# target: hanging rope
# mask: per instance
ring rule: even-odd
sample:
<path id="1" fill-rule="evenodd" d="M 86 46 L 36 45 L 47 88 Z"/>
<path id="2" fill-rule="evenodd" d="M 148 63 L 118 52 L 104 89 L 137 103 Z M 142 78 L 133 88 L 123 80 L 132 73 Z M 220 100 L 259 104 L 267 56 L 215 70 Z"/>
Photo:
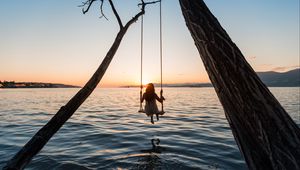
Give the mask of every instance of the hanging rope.
<path id="1" fill-rule="evenodd" d="M 161 0 L 160 0 L 159 11 L 159 18 L 160 22 L 159 24 L 160 36 L 159 40 L 160 38 L 160 78 L 161 76 L 160 83 L 160 89 L 161 87 L 160 95 L 161 100 L 163 97 L 163 77 L 162 73 L 163 67 L 162 63 L 163 61 L 163 57 L 162 52 L 163 54 L 162 47 L 162 9 Z M 142 100 L 143 88 L 143 30 L 143 14 L 141 17 L 141 55 L 140 53 L 141 58 L 141 62 L 140 64 L 141 66 L 140 71 L 141 69 L 140 84 L 140 101 Z M 164 107 L 163 102 L 162 100 L 161 106 L 161 110 L 160 114 L 163 115 L 164 113 Z M 140 107 L 139 112 L 144 112 L 143 107 L 141 101 L 140 103 Z"/>
<path id="2" fill-rule="evenodd" d="M 160 85 L 161 87 L 160 96 L 162 99 L 163 93 L 163 77 L 162 73 L 163 67 L 162 62 L 163 62 L 162 58 L 163 60 L 162 47 L 162 9 L 161 0 L 160 1 L 159 5 L 160 7 L 160 24 L 159 22 L 160 28 L 159 27 L 160 31 L 160 65 L 161 77 Z M 162 100 L 161 107 L 161 114 L 164 114 L 164 107 L 163 102 Z"/>
<path id="3" fill-rule="evenodd" d="M 141 57 L 141 64 L 140 62 L 141 67 L 140 70 L 141 68 L 140 83 L 140 107 L 139 112 L 143 112 L 143 108 L 141 100 L 142 100 L 143 86 L 143 81 L 142 83 L 143 79 L 143 14 L 141 17 L 141 52 L 140 50 L 141 54 L 140 53 Z"/>

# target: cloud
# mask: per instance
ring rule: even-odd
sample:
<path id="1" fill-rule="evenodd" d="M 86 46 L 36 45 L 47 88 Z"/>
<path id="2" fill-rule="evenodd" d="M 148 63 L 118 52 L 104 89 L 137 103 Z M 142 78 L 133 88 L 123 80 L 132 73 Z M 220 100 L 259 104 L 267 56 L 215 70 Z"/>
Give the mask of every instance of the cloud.
<path id="1" fill-rule="evenodd" d="M 250 60 L 254 60 L 258 57 L 254 56 L 253 56 L 246 57 Z"/>
<path id="2" fill-rule="evenodd" d="M 274 71 L 279 72 L 283 72 L 295 69 L 300 67 L 299 65 L 294 65 L 292 66 L 287 66 L 279 67 L 275 67 L 271 70 Z"/>

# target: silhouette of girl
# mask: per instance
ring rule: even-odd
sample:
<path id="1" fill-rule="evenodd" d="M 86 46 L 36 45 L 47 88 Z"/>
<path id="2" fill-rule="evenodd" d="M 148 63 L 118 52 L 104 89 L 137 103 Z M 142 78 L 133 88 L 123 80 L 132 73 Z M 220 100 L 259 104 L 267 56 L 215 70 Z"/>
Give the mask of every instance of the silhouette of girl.
<path id="1" fill-rule="evenodd" d="M 147 116 L 151 116 L 151 123 L 154 124 L 153 117 L 154 114 L 156 114 L 157 121 L 158 119 L 159 121 L 159 117 L 160 111 L 158 109 L 156 102 L 156 100 L 162 103 L 165 99 L 161 94 L 161 98 L 159 98 L 155 92 L 155 89 L 153 83 L 149 83 L 146 88 L 146 92 L 143 95 L 141 101 L 142 104 L 144 100 L 146 101 L 145 108 L 145 114 L 146 112 Z"/>

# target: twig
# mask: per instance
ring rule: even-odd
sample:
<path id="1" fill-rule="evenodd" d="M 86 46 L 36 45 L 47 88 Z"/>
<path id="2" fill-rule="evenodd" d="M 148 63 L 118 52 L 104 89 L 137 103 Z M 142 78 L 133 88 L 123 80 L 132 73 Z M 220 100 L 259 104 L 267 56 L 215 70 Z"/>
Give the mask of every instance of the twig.
<path id="1" fill-rule="evenodd" d="M 141 6 L 141 11 L 137 14 L 130 20 L 129 20 L 125 26 L 126 27 L 127 27 L 134 22 L 137 21 L 138 18 L 145 13 L 145 9 L 146 5 L 153 4 L 160 2 L 162 1 L 160 0 L 153 1 L 147 2 L 146 2 L 143 0 L 140 1 L 142 2 L 137 5 L 140 6 Z M 108 0 L 112 9 L 113 12 L 118 22 L 120 29 L 124 28 L 122 21 L 116 9 L 112 0 Z M 86 13 L 87 13 L 94 2 L 98 0 L 85 0 L 87 1 L 81 3 L 83 4 L 78 7 L 83 7 L 82 11 L 84 15 Z M 103 10 L 103 8 L 104 0 L 99 0 L 101 1 L 100 8 L 101 15 L 100 18 L 104 17 L 107 21 L 108 19 L 105 14 Z M 87 7 L 85 10 L 84 7 L 87 6 Z"/>
<path id="2" fill-rule="evenodd" d="M 133 22 L 137 21 L 139 17 L 145 13 L 145 9 L 146 5 L 150 4 L 154 4 L 161 1 L 161 0 L 154 1 L 148 2 L 144 2 L 144 0 L 141 0 L 141 3 L 138 4 L 138 6 L 142 6 L 141 10 L 142 11 L 137 14 L 129 21 L 128 22 L 125 26 L 125 27 L 129 27 Z"/>
<path id="3" fill-rule="evenodd" d="M 113 12 L 117 19 L 118 23 L 120 27 L 121 30 L 123 27 L 123 25 L 120 17 L 118 13 L 115 8 L 113 3 L 112 0 L 109 0 L 109 2 L 112 8 Z"/>
<path id="4" fill-rule="evenodd" d="M 87 5 L 88 3 L 88 5 L 87 9 L 82 8 L 84 9 L 82 9 L 83 14 L 87 13 L 89 10 L 91 6 L 96 0 L 86 0 L 88 1 L 82 3 L 84 4 L 80 5 L 83 7 Z"/>
<path id="5" fill-rule="evenodd" d="M 103 11 L 103 6 L 104 0 L 101 0 L 101 3 L 100 8 L 101 14 L 100 18 L 104 17 L 107 21 L 108 19 L 105 15 Z"/>
<path id="6" fill-rule="evenodd" d="M 142 3 L 139 3 L 138 6 L 152 4 L 154 4 L 158 2 L 161 2 L 161 0 L 153 1 L 149 2 L 145 2 L 142 0 Z"/>

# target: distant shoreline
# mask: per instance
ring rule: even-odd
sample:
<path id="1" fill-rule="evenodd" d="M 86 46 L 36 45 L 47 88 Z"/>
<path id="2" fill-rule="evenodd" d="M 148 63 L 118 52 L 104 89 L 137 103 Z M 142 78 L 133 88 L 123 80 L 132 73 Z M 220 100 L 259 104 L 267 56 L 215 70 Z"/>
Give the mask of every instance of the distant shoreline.
<path id="1" fill-rule="evenodd" d="M 296 69 L 281 73 L 272 71 L 264 72 L 257 72 L 257 74 L 265 85 L 268 87 L 300 87 L 300 69 L 298 68 Z M 163 87 L 186 87 L 195 88 L 208 87 L 212 87 L 214 86 L 210 83 L 175 83 L 173 84 L 164 84 Z M 120 86 L 124 88 L 140 87 L 139 85 L 129 85 L 125 86 Z M 153 84 L 157 87 L 158 87 L 161 85 L 158 83 Z"/>
<path id="2" fill-rule="evenodd" d="M 299 68 L 297 69 L 291 70 L 287 72 L 281 73 L 271 71 L 267 72 L 257 72 L 258 75 L 263 82 L 267 87 L 300 87 L 300 70 Z M 0 89 L 7 88 L 11 89 L 16 88 L 81 88 L 80 86 L 68 85 L 58 83 L 54 83 L 32 82 L 24 82 L 4 81 L 0 81 Z M 178 88 L 195 88 L 212 87 L 214 86 L 210 83 L 175 83 L 171 84 L 163 84 L 163 87 Z M 123 85 L 121 86 L 116 86 L 112 88 L 138 88 L 141 86 L 139 85 Z M 154 83 L 155 87 L 160 87 L 160 83 Z"/>
<path id="3" fill-rule="evenodd" d="M 172 88 L 196 88 L 209 87 L 213 87 L 211 83 L 180 83 L 176 84 L 163 84 L 163 87 Z M 129 85 L 125 86 L 118 86 L 121 88 L 138 88 L 141 86 L 139 85 Z M 160 87 L 160 84 L 156 83 L 154 83 L 155 87 Z"/>
<path id="4" fill-rule="evenodd" d="M 17 88 L 11 87 L 7 88 L 0 87 L 0 91 L 2 88 L 3 90 L 6 89 L 79 89 L 83 87 L 15 87 Z M 141 87 L 135 86 L 130 86 L 132 87 L 125 86 L 107 87 L 100 86 L 95 89 L 138 89 Z M 186 86 L 178 86 L 170 87 L 172 86 L 165 87 L 165 86 L 162 88 L 191 88 L 189 89 L 198 88 L 213 88 L 213 86 L 202 87 L 198 87 L 192 86 L 194 87 Z M 300 88 L 300 86 L 266 86 L 269 88 L 277 88 L 275 87 L 282 88 Z M 156 87 L 159 88 L 161 87 Z M 145 87 L 144 88 L 145 90 Z"/>
<path id="5" fill-rule="evenodd" d="M 179 85 L 165 85 L 162 87 L 167 88 L 206 88 L 210 87 L 208 88 L 213 88 L 213 85 L 211 84 L 209 85 L 189 85 L 185 86 Z M 131 86 L 121 86 L 115 88 L 140 88 L 140 86 L 133 85 Z M 288 86 L 288 85 L 286 86 L 282 85 L 284 86 L 269 85 L 265 85 L 268 87 L 300 87 L 300 86 Z M 157 87 L 161 87 L 159 86 L 154 86 Z M 145 89 L 145 86 L 144 87 Z"/>
<path id="6" fill-rule="evenodd" d="M 52 83 L 34 82 L 23 82 L 5 81 L 1 82 L 0 80 L 0 88 L 5 89 L 11 89 L 28 88 L 82 88 L 79 86 L 69 85 L 56 83 Z"/>

